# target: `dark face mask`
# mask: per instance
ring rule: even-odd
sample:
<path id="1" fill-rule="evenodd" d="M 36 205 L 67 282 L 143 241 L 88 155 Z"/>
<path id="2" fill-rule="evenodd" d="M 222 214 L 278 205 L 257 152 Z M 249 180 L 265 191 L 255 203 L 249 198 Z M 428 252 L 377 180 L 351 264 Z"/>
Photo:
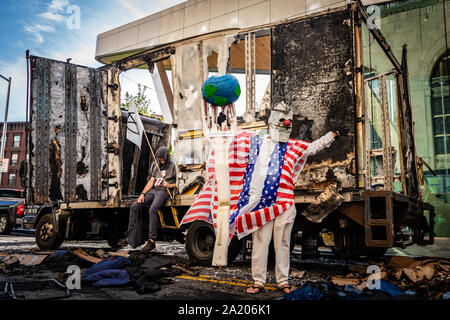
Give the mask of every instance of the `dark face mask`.
<path id="1" fill-rule="evenodd" d="M 162 164 L 158 159 L 158 164 L 160 167 L 160 169 L 165 169 L 168 165 L 170 162 L 170 156 L 169 149 L 165 147 L 159 147 L 155 154 L 156 159 L 161 158 L 165 160 L 164 164 Z"/>

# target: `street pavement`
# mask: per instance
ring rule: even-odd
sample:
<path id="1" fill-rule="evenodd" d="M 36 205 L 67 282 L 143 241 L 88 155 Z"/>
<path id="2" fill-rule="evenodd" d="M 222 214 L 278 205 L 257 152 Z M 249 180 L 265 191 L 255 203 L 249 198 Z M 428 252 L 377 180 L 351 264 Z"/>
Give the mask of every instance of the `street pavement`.
<path id="1" fill-rule="evenodd" d="M 114 300 L 118 299 L 135 300 L 156 300 L 160 299 L 197 300 L 207 297 L 208 300 L 245 300 L 274 299 L 284 296 L 281 292 L 276 290 L 276 286 L 273 265 L 269 264 L 266 291 L 257 295 L 248 295 L 245 291 L 252 283 L 250 258 L 240 256 L 236 261 L 223 268 L 189 266 L 191 274 L 183 273 L 173 278 L 172 282 L 161 286 L 160 290 L 146 294 L 139 294 L 131 288 L 102 288 L 84 287 L 80 290 L 73 290 L 69 300 Z M 300 256 L 301 246 L 296 246 L 292 255 L 291 264 L 291 273 L 299 271 L 306 271 L 308 277 L 300 278 L 292 277 L 291 281 L 294 286 L 299 286 L 306 280 L 319 281 L 331 275 L 339 274 L 344 275 L 348 273 L 349 267 L 367 268 L 372 262 L 365 260 L 357 261 L 339 260 L 334 258 L 329 249 L 321 248 L 321 258 L 304 260 Z M 396 256 L 450 258 L 450 238 L 435 238 L 435 244 L 422 247 L 414 245 L 404 249 L 398 248 L 389 249 L 384 258 Z M 7 236 L 0 236 L 0 258 L 12 253 L 31 254 L 39 254 L 39 249 L 35 242 L 34 235 L 15 233 Z M 61 274 L 40 268 L 38 274 L 30 268 L 30 272 L 10 272 L 0 270 L 0 281 L 11 281 L 45 279 L 52 279 Z M 183 245 L 177 242 L 158 242 L 154 255 L 174 256 L 189 265 L 189 260 Z M 78 248 L 88 249 L 101 249 L 107 252 L 112 250 L 105 241 L 65 241 L 59 250 L 74 250 Z"/>

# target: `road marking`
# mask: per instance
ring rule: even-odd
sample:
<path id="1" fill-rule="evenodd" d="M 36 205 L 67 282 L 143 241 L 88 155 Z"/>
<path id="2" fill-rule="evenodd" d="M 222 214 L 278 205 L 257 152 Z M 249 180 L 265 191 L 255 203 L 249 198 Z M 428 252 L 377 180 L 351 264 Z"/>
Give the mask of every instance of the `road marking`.
<path id="1" fill-rule="evenodd" d="M 227 281 L 231 281 L 236 282 L 234 281 L 241 282 L 251 284 L 255 283 L 254 282 L 250 280 L 233 279 L 227 278 L 219 278 L 222 280 Z M 199 277 L 208 278 L 215 278 L 217 277 L 206 275 L 199 275 Z M 265 286 L 274 287 L 272 286 L 277 287 L 277 284 L 266 283 Z"/>
<path id="2" fill-rule="evenodd" d="M 185 275 L 181 275 L 176 277 L 177 278 L 193 280 L 208 282 L 226 284 L 238 286 L 251 287 L 253 283 L 252 281 L 244 280 L 233 279 L 221 280 L 215 279 L 214 277 L 201 275 L 198 277 L 189 276 Z M 273 291 L 277 290 L 276 284 L 266 284 L 264 288 L 267 290 L 271 290 Z"/>

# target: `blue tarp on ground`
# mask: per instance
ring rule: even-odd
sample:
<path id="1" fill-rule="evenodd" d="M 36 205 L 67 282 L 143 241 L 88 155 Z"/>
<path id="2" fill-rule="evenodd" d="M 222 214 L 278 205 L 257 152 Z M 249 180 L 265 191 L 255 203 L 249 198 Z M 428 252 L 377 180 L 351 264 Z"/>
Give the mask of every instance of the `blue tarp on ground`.
<path id="1" fill-rule="evenodd" d="M 385 280 L 381 280 L 379 289 L 373 289 L 371 290 L 367 289 L 363 291 L 356 288 L 352 285 L 339 286 L 329 285 L 328 283 L 314 284 L 307 283 L 301 287 L 296 289 L 289 293 L 284 295 L 285 300 L 320 300 L 324 298 L 350 300 L 363 300 L 367 297 L 371 296 L 374 292 L 380 291 L 389 294 L 392 298 L 397 300 L 399 295 L 405 295 L 405 293 L 397 286 Z"/>
<path id="2" fill-rule="evenodd" d="M 85 276 L 87 276 L 100 272 L 100 271 L 118 269 L 123 269 L 127 267 L 132 267 L 133 263 L 128 259 L 120 256 L 115 256 L 110 258 L 102 260 L 94 265 L 85 272 Z"/>
<path id="3" fill-rule="evenodd" d="M 378 289 L 374 288 L 373 291 L 381 291 L 387 293 L 393 297 L 394 299 L 398 300 L 398 296 L 403 295 L 405 295 L 405 293 L 397 286 L 387 281 L 383 280 L 381 280 L 380 283 L 380 288 Z"/>
<path id="4" fill-rule="evenodd" d="M 286 300 L 320 300 L 322 299 L 324 295 L 321 291 L 316 288 L 314 288 L 309 284 L 306 285 L 296 289 L 285 295 Z"/>
<path id="5" fill-rule="evenodd" d="M 112 269 L 108 270 L 105 270 L 92 274 L 82 279 L 86 282 L 93 282 L 93 286 L 97 287 L 108 286 L 118 286 L 128 284 L 130 281 L 128 273 L 126 270 Z"/>

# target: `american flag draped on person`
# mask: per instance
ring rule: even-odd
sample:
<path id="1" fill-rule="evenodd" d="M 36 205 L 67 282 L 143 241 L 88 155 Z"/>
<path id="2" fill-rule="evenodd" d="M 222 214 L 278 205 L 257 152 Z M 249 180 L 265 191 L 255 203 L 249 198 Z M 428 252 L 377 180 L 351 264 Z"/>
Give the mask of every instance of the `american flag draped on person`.
<path id="1" fill-rule="evenodd" d="M 307 160 L 308 156 L 312 155 L 329 146 L 334 140 L 331 132 L 312 143 L 300 140 L 292 139 L 283 142 L 266 136 L 260 136 L 250 131 L 239 131 L 229 149 L 229 165 L 231 190 L 230 213 L 230 238 L 235 234 L 240 239 L 262 227 L 266 223 L 283 213 L 294 205 L 294 186 Z M 182 220 L 182 224 L 186 224 L 198 219 L 215 224 L 217 204 L 217 184 L 214 166 L 214 154 L 212 150 L 207 161 L 207 177 L 206 182 L 196 199 Z M 276 122 L 285 121 L 285 128 L 281 128 L 277 123 L 277 135 L 292 129 L 292 115 L 274 111 L 271 117 L 278 117 Z"/>
<path id="2" fill-rule="evenodd" d="M 251 132 L 242 131 L 237 134 L 229 149 L 230 201 L 230 240 L 235 234 L 240 239 L 253 232 L 252 267 L 252 272 L 256 288 L 263 289 L 266 277 L 268 247 L 273 235 L 276 258 L 276 264 L 275 271 L 278 285 L 282 288 L 288 287 L 289 253 L 290 236 L 296 213 L 294 198 L 294 186 L 309 156 L 317 153 L 323 149 L 329 147 L 338 135 L 347 134 L 349 130 L 341 127 L 326 134 L 321 138 L 311 143 L 295 139 L 289 139 L 292 128 L 293 113 L 286 108 L 284 104 L 273 110 L 269 119 L 269 135 L 261 136 Z M 216 222 L 218 205 L 217 190 L 217 184 L 214 167 L 214 152 L 210 152 L 207 162 L 207 177 L 206 182 L 196 199 L 182 220 L 182 224 L 189 223 L 198 219 L 212 223 L 217 228 Z"/>

